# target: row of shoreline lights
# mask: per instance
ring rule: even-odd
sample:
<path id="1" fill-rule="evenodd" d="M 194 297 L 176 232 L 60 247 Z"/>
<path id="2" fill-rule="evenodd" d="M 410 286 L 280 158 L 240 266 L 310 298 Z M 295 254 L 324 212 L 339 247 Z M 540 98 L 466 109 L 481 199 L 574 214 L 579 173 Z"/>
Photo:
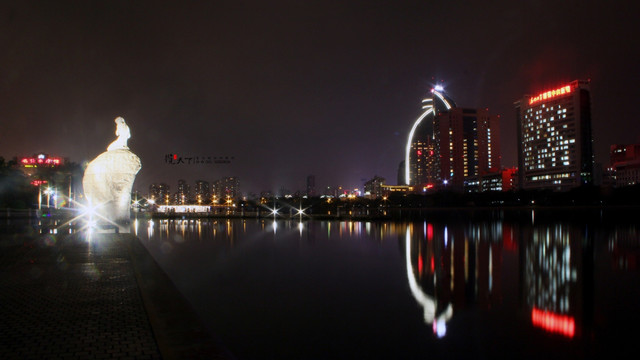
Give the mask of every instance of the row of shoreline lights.
<path id="1" fill-rule="evenodd" d="M 210 205 L 218 205 L 218 199 L 216 195 L 212 195 L 212 201 Z M 228 206 L 229 205 L 233 204 L 233 199 L 229 196 L 227 196 L 225 202 Z M 146 201 L 150 204 L 156 204 L 156 200 L 152 197 L 151 199 L 146 199 Z M 199 195 L 198 193 L 197 198 L 198 205 L 202 205 L 202 198 L 200 194 Z M 164 200 L 165 204 L 165 205 L 169 205 L 170 196 L 166 195 Z M 185 203 L 185 196 L 183 193 L 181 196 L 181 202 L 183 202 L 179 205 L 188 205 L 186 204 Z M 139 204 L 139 200 L 135 200 L 134 203 Z"/>

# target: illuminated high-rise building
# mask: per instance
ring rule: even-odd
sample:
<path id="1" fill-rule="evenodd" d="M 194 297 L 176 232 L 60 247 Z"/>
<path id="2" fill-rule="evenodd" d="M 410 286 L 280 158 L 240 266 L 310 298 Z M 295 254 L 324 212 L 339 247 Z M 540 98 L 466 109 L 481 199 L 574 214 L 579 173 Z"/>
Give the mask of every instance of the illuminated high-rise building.
<path id="1" fill-rule="evenodd" d="M 238 177 L 226 177 L 213 182 L 212 187 L 212 192 L 216 200 L 214 201 L 221 203 L 230 199 L 236 199 L 241 196 L 239 186 L 240 186 Z"/>
<path id="2" fill-rule="evenodd" d="M 148 195 L 149 199 L 158 204 L 168 205 L 170 202 L 170 186 L 165 183 L 152 183 L 149 188 L 149 193 Z"/>
<path id="3" fill-rule="evenodd" d="M 211 202 L 210 191 L 210 187 L 208 181 L 198 180 L 195 185 L 195 202 L 199 205 L 204 204 L 208 204 Z"/>
<path id="4" fill-rule="evenodd" d="M 441 87 L 436 87 L 431 92 L 431 96 L 426 98 L 422 102 L 422 113 L 415 121 L 410 131 L 405 150 L 404 184 L 416 186 L 418 188 L 424 188 L 430 184 L 433 185 L 437 180 L 437 160 L 434 140 L 433 121 L 436 114 L 442 111 L 448 110 L 455 106 L 453 100 L 443 94 Z"/>
<path id="5" fill-rule="evenodd" d="M 515 103 L 517 124 L 518 170 L 520 187 L 526 189 L 548 189 L 565 190 L 592 182 L 594 163 L 592 145 L 590 86 L 588 81 L 577 80 L 567 84 L 541 93 L 536 96 L 525 96 Z"/>
<path id="6" fill-rule="evenodd" d="M 188 204 L 190 201 L 190 187 L 185 180 L 181 179 L 178 182 L 177 191 L 174 195 L 174 203 L 177 204 L 183 205 L 184 204 Z"/>
<path id="7" fill-rule="evenodd" d="M 465 178 L 480 176 L 500 170 L 499 125 L 499 116 L 491 115 L 487 109 L 452 108 L 436 114 L 433 124 L 436 156 L 438 160 L 437 174 L 438 186 L 462 191 Z"/>

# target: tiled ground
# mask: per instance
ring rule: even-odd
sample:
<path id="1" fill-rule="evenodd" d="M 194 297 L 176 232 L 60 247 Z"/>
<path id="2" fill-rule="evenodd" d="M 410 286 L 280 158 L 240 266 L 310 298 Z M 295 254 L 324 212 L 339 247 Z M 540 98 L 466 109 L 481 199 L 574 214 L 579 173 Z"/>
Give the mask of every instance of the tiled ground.
<path id="1" fill-rule="evenodd" d="M 139 291 L 127 247 L 115 235 L 98 235 L 89 243 L 75 236 L 46 235 L 2 246 L 0 260 L 0 316 L 2 323 L 0 330 L 0 353 L 3 359 L 126 358 L 148 359 L 161 358 Z"/>
<path id="2" fill-rule="evenodd" d="M 37 234 L 0 237 L 0 359 L 67 359 L 88 358 L 105 359 L 109 358 L 126 359 L 191 358 L 228 358 L 214 342 L 168 279 L 133 236 L 125 234 L 96 234 L 90 242 L 78 235 Z"/>

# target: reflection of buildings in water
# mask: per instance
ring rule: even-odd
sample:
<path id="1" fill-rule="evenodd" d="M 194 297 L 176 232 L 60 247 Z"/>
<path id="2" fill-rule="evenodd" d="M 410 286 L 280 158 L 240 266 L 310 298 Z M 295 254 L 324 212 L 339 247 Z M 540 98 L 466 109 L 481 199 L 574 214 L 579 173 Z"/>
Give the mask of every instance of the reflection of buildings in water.
<path id="1" fill-rule="evenodd" d="M 388 239 L 395 239 L 399 234 L 403 234 L 405 232 L 406 224 L 391 222 L 352 221 L 324 221 L 319 223 L 323 233 L 324 231 L 329 239 L 332 235 L 336 235 L 340 238 L 358 238 L 362 237 L 371 238 L 379 242 L 382 242 Z"/>
<path id="2" fill-rule="evenodd" d="M 523 272 L 523 288 L 526 305 L 531 311 L 531 320 L 534 326 L 541 328 L 549 332 L 561 334 L 568 337 L 573 337 L 576 333 L 577 327 L 576 320 L 584 319 L 585 310 L 590 308 L 590 282 L 584 282 L 593 267 L 589 264 L 591 243 L 587 231 L 575 226 L 555 224 L 544 226 L 536 226 L 530 231 L 523 231 L 523 255 L 521 268 Z"/>
<path id="3" fill-rule="evenodd" d="M 219 240 L 233 244 L 237 238 L 239 232 L 243 233 L 247 231 L 245 221 L 238 223 L 228 220 L 194 219 L 162 219 L 158 220 L 148 219 L 146 226 L 146 235 L 149 240 L 155 239 L 173 244 L 178 244 L 190 241 L 215 241 Z M 137 218 L 134 222 L 136 234 L 138 234 L 137 227 Z"/>
<path id="4" fill-rule="evenodd" d="M 430 224 L 425 222 L 420 230 L 416 225 L 409 225 L 406 230 L 406 252 L 407 276 L 412 295 L 423 308 L 425 322 L 432 325 L 435 334 L 439 337 L 446 335 L 446 323 L 453 315 L 453 310 L 475 305 L 488 308 L 494 303 L 501 301 L 501 276 L 503 228 L 501 222 L 475 225 L 466 229 L 461 226 L 452 227 Z"/>
<path id="5" fill-rule="evenodd" d="M 616 229 L 610 233 L 608 240 L 608 249 L 612 257 L 612 269 L 619 270 L 633 271 L 638 269 L 638 263 L 640 260 L 640 238 L 637 233 L 636 229 Z"/>

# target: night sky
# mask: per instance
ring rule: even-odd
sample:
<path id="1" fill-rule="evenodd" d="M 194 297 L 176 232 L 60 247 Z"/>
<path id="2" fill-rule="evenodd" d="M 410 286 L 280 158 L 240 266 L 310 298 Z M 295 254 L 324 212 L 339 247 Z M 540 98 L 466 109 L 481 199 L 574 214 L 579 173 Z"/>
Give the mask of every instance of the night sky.
<path id="1" fill-rule="evenodd" d="M 576 79 L 591 79 L 596 161 L 607 165 L 610 144 L 640 142 L 636 105 L 640 96 L 640 28 L 636 1 L 477 1 L 472 6 L 462 1 L 177 1 L 162 7 L 162 1 L 78 1 L 1 1 L 0 20 L 0 155 L 8 158 L 42 152 L 62 156 L 79 163 L 96 158 L 115 138 L 114 117 L 124 116 L 131 130 L 130 149 L 141 158 L 143 166 L 133 187 L 145 194 L 151 182 L 168 182 L 174 191 L 178 179 L 211 181 L 226 176 L 240 176 L 242 192 L 305 190 L 306 175 L 315 174 L 318 189 L 325 186 L 362 187 L 363 182 L 378 174 L 394 185 L 410 127 L 420 112 L 420 102 L 437 82 L 443 85 L 447 94 L 461 107 L 488 107 L 492 113 L 501 115 L 501 141 L 503 166 L 516 166 L 514 102 L 526 94 L 536 94 Z M 186 156 L 234 157 L 231 164 L 166 165 L 165 154 Z"/>

